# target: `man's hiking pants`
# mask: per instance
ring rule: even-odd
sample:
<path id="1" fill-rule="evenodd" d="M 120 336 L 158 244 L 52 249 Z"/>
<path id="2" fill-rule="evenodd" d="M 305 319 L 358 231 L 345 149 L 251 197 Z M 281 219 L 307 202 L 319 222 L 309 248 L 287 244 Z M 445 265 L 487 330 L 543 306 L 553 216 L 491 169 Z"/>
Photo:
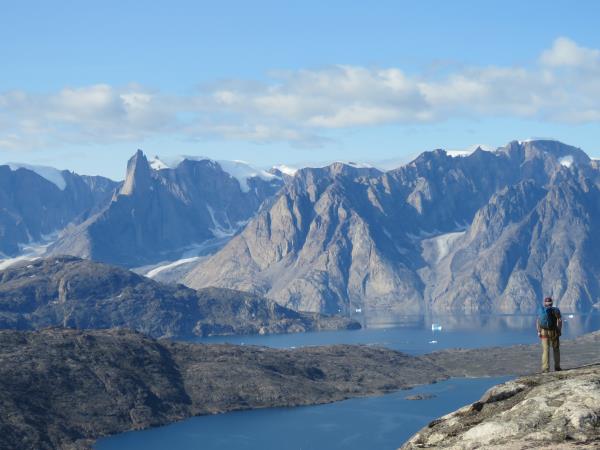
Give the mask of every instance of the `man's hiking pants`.
<path id="1" fill-rule="evenodd" d="M 554 364 L 555 370 L 560 370 L 560 357 L 559 336 L 555 330 L 542 330 L 541 343 L 542 341 L 542 371 L 545 372 L 549 371 L 549 367 L 550 347 L 552 347 L 553 351 Z"/>

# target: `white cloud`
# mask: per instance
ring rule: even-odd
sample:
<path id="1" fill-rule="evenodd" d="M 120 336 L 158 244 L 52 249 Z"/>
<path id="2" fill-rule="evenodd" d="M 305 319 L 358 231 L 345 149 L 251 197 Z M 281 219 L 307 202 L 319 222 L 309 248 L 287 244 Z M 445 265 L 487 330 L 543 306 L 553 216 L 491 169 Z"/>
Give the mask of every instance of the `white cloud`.
<path id="1" fill-rule="evenodd" d="M 326 142 L 327 130 L 393 124 L 432 123 L 458 117 L 466 118 L 499 117 L 527 118 L 564 123 L 600 122 L 600 50 L 582 47 L 568 38 L 560 37 L 526 67 L 471 67 L 435 76 L 407 74 L 397 67 L 383 68 L 337 65 L 320 69 L 276 72 L 265 82 L 234 80 L 213 83 L 190 95 L 167 95 L 135 84 L 119 87 L 102 84 L 79 87 L 68 87 L 49 94 L 36 94 L 19 91 L 0 92 L 0 149 L 45 148 L 66 143 L 100 143 L 127 140 L 140 141 L 149 136 L 166 134 L 186 139 L 217 138 L 256 142 L 287 142 L 297 146 L 318 146 Z"/>
<path id="2" fill-rule="evenodd" d="M 542 52 L 540 59 L 542 64 L 553 67 L 558 67 L 562 66 L 575 67 L 597 66 L 600 61 L 600 50 L 587 48 L 580 46 L 575 42 L 568 38 L 564 37 L 560 37 L 554 41 L 553 46 L 549 49 Z"/>

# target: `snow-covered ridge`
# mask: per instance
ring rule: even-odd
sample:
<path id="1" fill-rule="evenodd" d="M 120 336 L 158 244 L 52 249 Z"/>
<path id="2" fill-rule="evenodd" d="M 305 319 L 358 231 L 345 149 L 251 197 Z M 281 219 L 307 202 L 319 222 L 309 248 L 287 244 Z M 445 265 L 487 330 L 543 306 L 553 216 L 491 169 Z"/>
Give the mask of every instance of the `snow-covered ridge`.
<path id="1" fill-rule="evenodd" d="M 497 150 L 491 146 L 484 144 L 477 144 L 472 146 L 471 146 L 466 149 L 458 150 L 446 150 L 446 155 L 453 157 L 465 157 L 470 155 L 478 149 L 485 151 L 492 152 Z"/>
<path id="2" fill-rule="evenodd" d="M 57 186 L 60 190 L 64 190 L 66 187 L 66 182 L 63 176 L 61 171 L 55 168 L 46 166 L 34 165 L 19 163 L 9 163 L 7 164 L 13 172 L 19 169 L 26 169 L 34 172 L 45 179 Z"/>
<path id="3" fill-rule="evenodd" d="M 156 156 L 151 160 L 149 161 L 150 167 L 154 170 L 168 169 L 169 167 L 166 163 L 161 160 L 158 156 Z"/>
<path id="4" fill-rule="evenodd" d="M 526 139 L 522 140 L 518 140 L 518 143 L 521 145 L 525 143 L 528 143 L 538 141 L 545 141 L 560 142 L 555 139 L 556 138 L 546 137 L 533 137 Z"/>
<path id="5" fill-rule="evenodd" d="M 281 172 L 289 176 L 294 176 L 299 169 L 294 167 L 287 166 L 282 164 L 278 165 L 273 166 L 273 169 L 279 170 Z"/>
<path id="6" fill-rule="evenodd" d="M 226 161 L 220 160 L 216 161 L 224 171 L 234 178 L 237 179 L 243 192 L 248 192 L 250 189 L 247 182 L 248 179 L 256 177 L 260 178 L 266 181 L 271 181 L 280 178 L 264 170 L 255 168 L 243 161 L 236 160 L 234 161 Z"/>
<path id="7" fill-rule="evenodd" d="M 228 161 L 230 160 L 216 160 L 203 156 L 182 155 L 174 158 L 168 158 L 162 159 L 156 156 L 149 162 L 151 169 L 158 170 L 170 168 L 175 168 L 185 160 L 194 161 L 206 161 L 219 166 L 225 172 L 238 181 L 243 192 L 247 192 L 251 189 L 248 184 L 248 179 L 257 177 L 267 181 L 271 181 L 280 178 L 275 175 L 270 173 L 265 170 L 256 168 L 244 161 L 238 160 Z"/>

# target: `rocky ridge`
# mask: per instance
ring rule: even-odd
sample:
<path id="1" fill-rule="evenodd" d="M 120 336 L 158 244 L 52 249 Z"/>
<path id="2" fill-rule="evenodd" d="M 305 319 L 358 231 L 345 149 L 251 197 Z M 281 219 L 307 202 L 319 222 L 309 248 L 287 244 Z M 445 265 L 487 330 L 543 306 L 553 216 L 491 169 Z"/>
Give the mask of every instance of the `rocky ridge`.
<path id="1" fill-rule="evenodd" d="M 408 165 L 386 172 L 337 163 L 325 168 L 299 170 L 291 181 L 221 251 L 202 261 L 182 281 L 191 287 L 218 286 L 256 292 L 294 309 L 350 314 L 359 309 L 366 315 L 384 312 L 405 314 L 453 310 L 469 312 L 533 312 L 538 299 L 551 294 L 565 310 L 587 311 L 598 306 L 600 297 L 597 230 L 600 218 L 600 171 L 583 151 L 556 141 L 541 141 L 512 142 L 492 153 L 479 149 L 465 157 L 453 157 L 441 149 L 424 153 Z"/>
<path id="2" fill-rule="evenodd" d="M 201 336 L 232 334 L 279 333 L 334 329 L 360 328 L 360 324 L 342 317 L 328 317 L 315 313 L 304 313 L 291 310 L 254 294 L 220 288 L 207 288 L 196 291 L 181 285 L 168 285 L 157 282 L 124 269 L 74 257 L 63 256 L 22 263 L 0 272 L 0 328 L 29 330 L 52 326 L 88 329 L 123 327 L 142 332 L 154 337 L 167 337 L 190 338 Z"/>

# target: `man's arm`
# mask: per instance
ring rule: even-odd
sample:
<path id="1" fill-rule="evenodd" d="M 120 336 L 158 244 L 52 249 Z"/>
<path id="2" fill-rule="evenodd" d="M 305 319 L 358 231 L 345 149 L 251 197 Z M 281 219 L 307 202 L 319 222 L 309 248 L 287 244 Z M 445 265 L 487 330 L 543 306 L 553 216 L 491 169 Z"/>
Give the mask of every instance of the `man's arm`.
<path id="1" fill-rule="evenodd" d="M 562 327 L 563 323 L 560 311 L 558 308 L 555 311 L 556 316 L 557 320 L 557 325 L 558 335 L 560 336 L 562 333 Z"/>

